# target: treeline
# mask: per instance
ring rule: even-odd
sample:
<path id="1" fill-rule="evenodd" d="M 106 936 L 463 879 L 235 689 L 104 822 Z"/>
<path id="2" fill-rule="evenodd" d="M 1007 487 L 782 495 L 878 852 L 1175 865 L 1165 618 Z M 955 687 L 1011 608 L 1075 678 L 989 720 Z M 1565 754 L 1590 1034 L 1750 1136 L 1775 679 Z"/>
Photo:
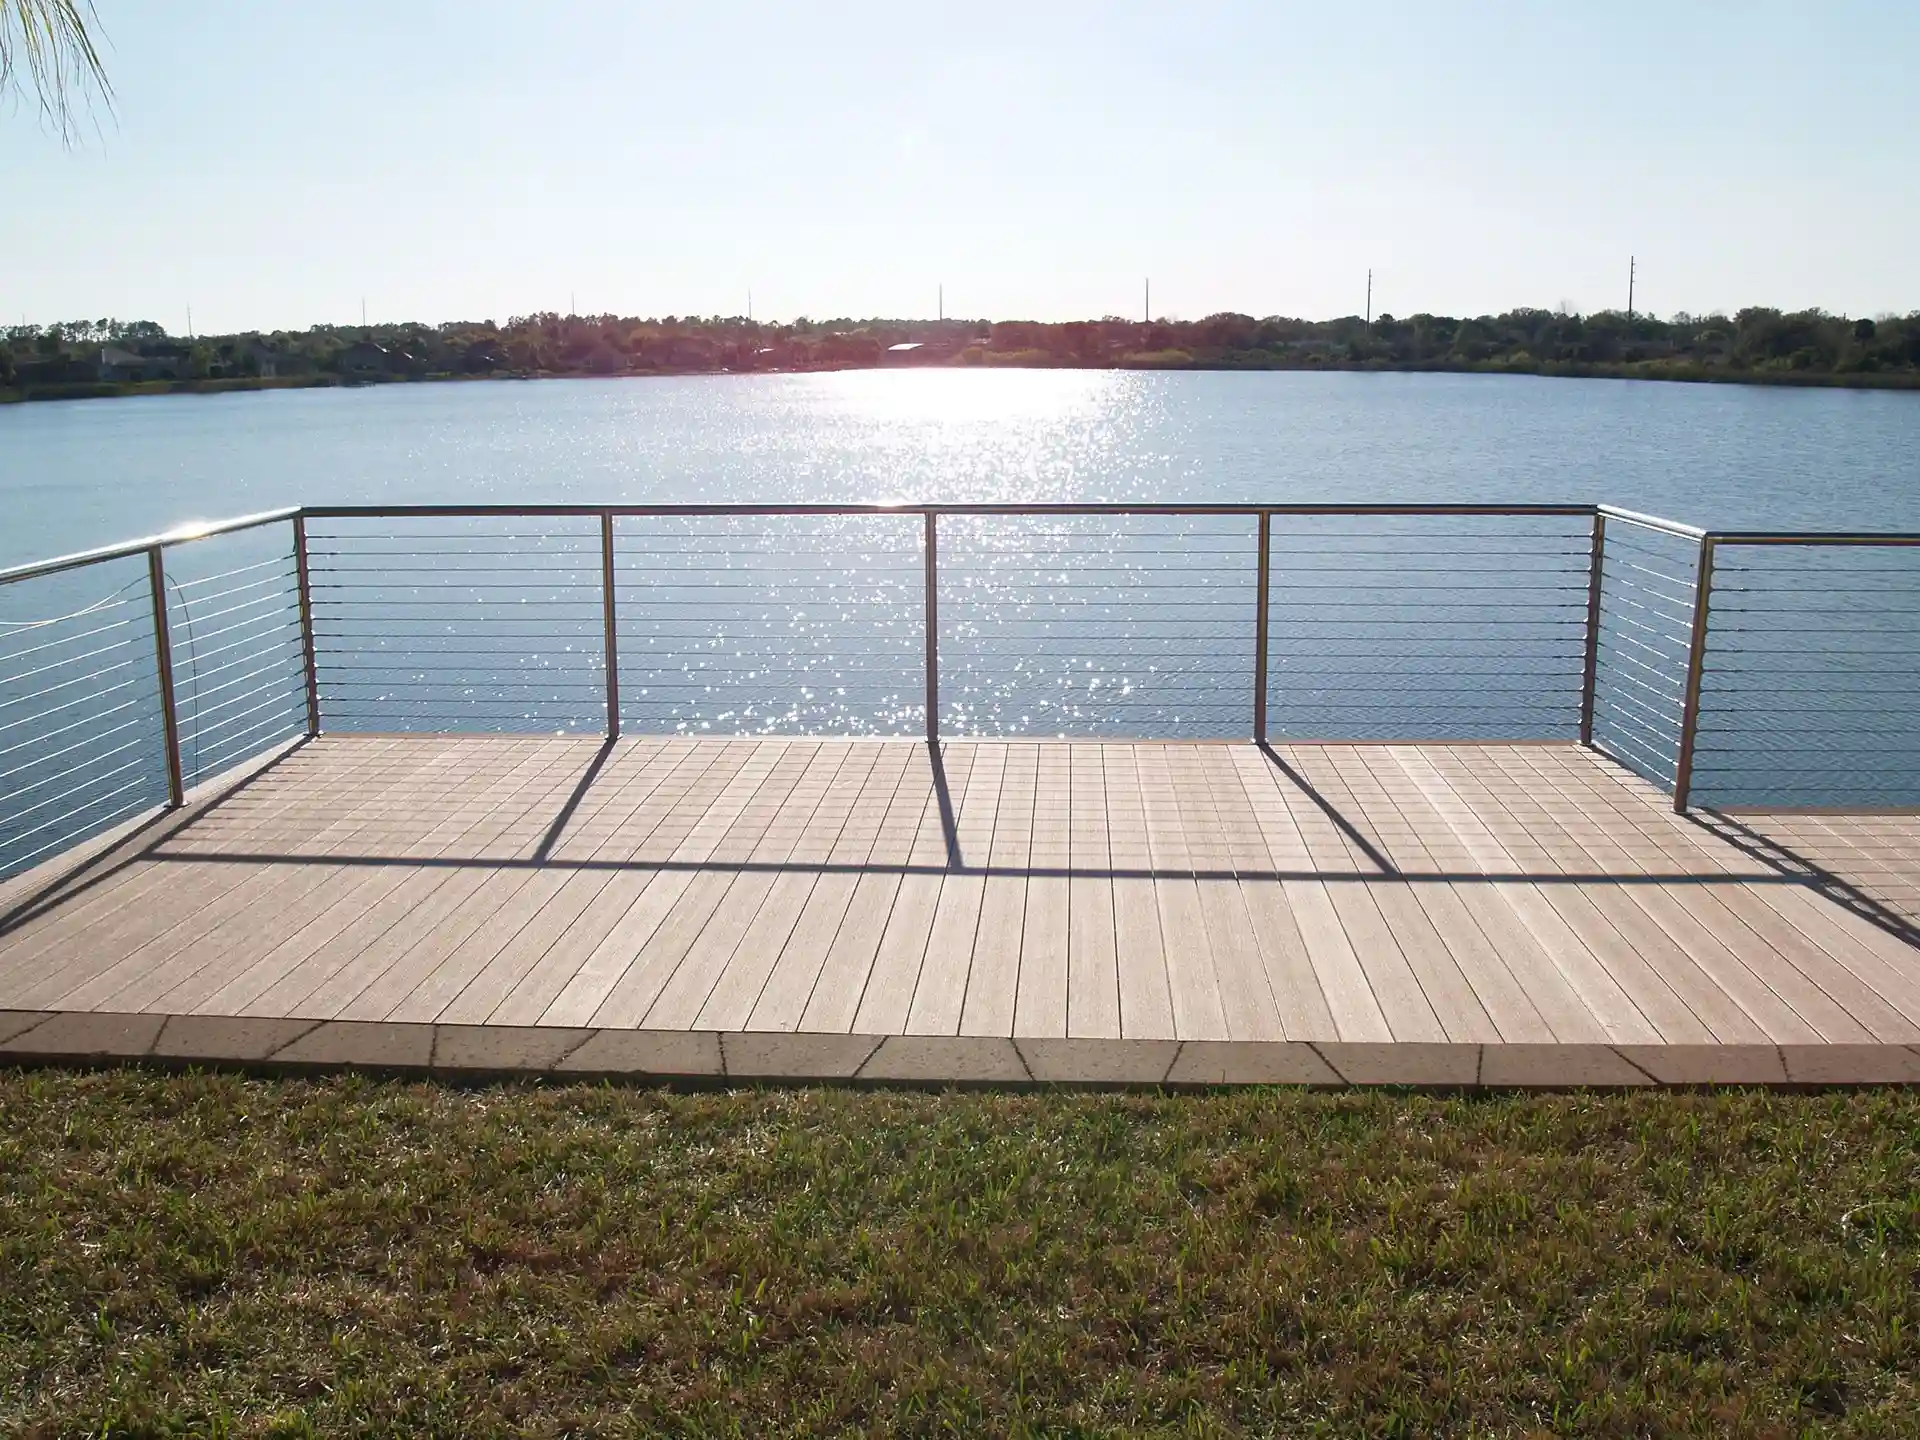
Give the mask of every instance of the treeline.
<path id="1" fill-rule="evenodd" d="M 773 324 L 736 317 L 519 316 L 504 322 L 405 323 L 181 338 L 150 322 L 90 321 L 0 330 L 0 385 L 21 393 L 100 393 L 181 386 L 324 383 L 490 376 L 618 375 L 811 370 L 897 365 L 1296 369 L 1439 369 L 1869 385 L 1920 385 L 1920 312 L 1874 319 L 1755 307 L 1728 315 L 1569 314 L 1532 308 L 1467 319 L 1426 314 L 1310 320 L 1223 313 L 1192 321 L 1103 319 L 1056 323 L 1022 321 L 841 319 Z"/>

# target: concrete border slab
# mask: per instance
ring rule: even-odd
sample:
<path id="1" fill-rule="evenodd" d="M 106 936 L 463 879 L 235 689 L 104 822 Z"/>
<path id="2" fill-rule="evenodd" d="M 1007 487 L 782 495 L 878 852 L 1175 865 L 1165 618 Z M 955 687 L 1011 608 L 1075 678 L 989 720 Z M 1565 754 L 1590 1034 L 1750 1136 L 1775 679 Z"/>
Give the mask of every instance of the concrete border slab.
<path id="1" fill-rule="evenodd" d="M 862 1080 L 892 1080 L 906 1082 L 975 1084 L 980 1083 L 1022 1083 L 1033 1079 L 1012 1039 L 996 1037 L 926 1036 L 887 1036 L 856 1076 Z"/>
<path id="2" fill-rule="evenodd" d="M 1478 1084 L 1482 1049 L 1481 1045 L 1413 1042 L 1315 1042 L 1315 1048 L 1342 1080 L 1352 1085 L 1463 1087 Z"/>
<path id="3" fill-rule="evenodd" d="M 1030 1077 L 1040 1083 L 1157 1085 L 1164 1081 L 1181 1047 L 1177 1040 L 1065 1039 L 1022 1037 L 1012 1041 Z"/>
<path id="4" fill-rule="evenodd" d="M 293 1043 L 321 1023 L 317 1020 L 187 1015 L 168 1016 L 150 1053 L 153 1057 L 184 1061 L 229 1062 L 258 1062 Z"/>
<path id="5" fill-rule="evenodd" d="M 1599 1088 L 1646 1087 L 1654 1083 L 1648 1074 L 1638 1069 L 1609 1046 L 1601 1044 L 1502 1043 L 1483 1046 L 1479 1082 L 1482 1087 L 1525 1088 Z"/>
<path id="6" fill-rule="evenodd" d="M 719 1077 L 724 1073 L 719 1035 L 712 1032 L 686 1032 L 607 1029 L 596 1032 L 552 1067 L 555 1074 L 573 1076 Z"/>
<path id="7" fill-rule="evenodd" d="M 8 1010 L 0 1012 L 0 1046 L 49 1019 L 54 1012 Z"/>
<path id="8" fill-rule="evenodd" d="M 1920 1054 L 1906 1047 L 1888 1044 L 1782 1045 L 1780 1053 L 1788 1082 L 1815 1085 L 1920 1084 Z"/>
<path id="9" fill-rule="evenodd" d="M 165 1022 L 165 1016 L 131 1013 L 60 1012 L 5 1043 L 4 1052 L 11 1056 L 41 1059 L 135 1059 L 145 1057 L 152 1048 Z"/>
<path id="10" fill-rule="evenodd" d="M 434 1028 L 431 1024 L 372 1021 L 326 1021 L 268 1057 L 272 1064 L 326 1069 L 360 1067 L 376 1070 L 427 1071 L 432 1063 Z"/>
<path id="11" fill-rule="evenodd" d="M 545 1073 L 596 1033 L 587 1027 L 558 1027 L 438 1024 L 435 1028 L 431 1067 L 436 1074 L 465 1075 L 500 1075 Z"/>
<path id="12" fill-rule="evenodd" d="M 1234 1085 L 1271 1084 L 1337 1086 L 1343 1082 L 1312 1045 L 1304 1042 L 1230 1041 L 1184 1041 L 1165 1077 L 1166 1083 L 1177 1085 Z"/>
<path id="13" fill-rule="evenodd" d="M 644 1077 L 812 1082 L 842 1080 L 931 1085 L 1081 1084 L 1126 1086 L 1339 1085 L 1547 1089 L 1738 1085 L 1920 1085 L 1920 1045 L 1771 1045 L 1431 1044 L 1413 1043 L 1206 1041 L 856 1035 L 823 1033 L 599 1030 L 582 1027 L 441 1025 L 276 1018 L 88 1012 L 0 1011 L 0 1062 L 155 1060 L 173 1063 L 416 1072 L 454 1076 Z"/>
<path id="14" fill-rule="evenodd" d="M 728 1078 L 753 1079 L 850 1079 L 860 1072 L 881 1044 L 881 1036 L 865 1035 L 744 1031 L 726 1033 L 718 1036 Z"/>
<path id="15" fill-rule="evenodd" d="M 1639 1045 L 1614 1047 L 1620 1055 L 1664 1085 L 1782 1084 L 1788 1080 L 1778 1047 L 1769 1045 Z"/>

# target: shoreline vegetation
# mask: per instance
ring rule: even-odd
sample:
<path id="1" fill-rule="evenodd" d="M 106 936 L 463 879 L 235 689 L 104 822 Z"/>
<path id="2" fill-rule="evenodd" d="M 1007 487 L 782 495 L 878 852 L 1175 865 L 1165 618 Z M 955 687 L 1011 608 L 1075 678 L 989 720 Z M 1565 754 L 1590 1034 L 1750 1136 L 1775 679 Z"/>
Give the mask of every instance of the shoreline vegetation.
<path id="1" fill-rule="evenodd" d="M 1529 309 L 1466 319 L 1422 314 L 1318 321 L 1221 313 L 1197 321 L 1104 319 L 1072 322 L 840 319 L 772 324 L 736 317 L 521 316 L 505 322 L 411 323 L 177 338 L 153 322 L 90 321 L 0 329 L 0 402 L 444 380 L 811 372 L 875 368 L 1034 368 L 1472 373 L 1885 389 L 1920 389 L 1920 312 L 1872 319 L 1751 307 L 1731 316 L 1575 314 Z"/>

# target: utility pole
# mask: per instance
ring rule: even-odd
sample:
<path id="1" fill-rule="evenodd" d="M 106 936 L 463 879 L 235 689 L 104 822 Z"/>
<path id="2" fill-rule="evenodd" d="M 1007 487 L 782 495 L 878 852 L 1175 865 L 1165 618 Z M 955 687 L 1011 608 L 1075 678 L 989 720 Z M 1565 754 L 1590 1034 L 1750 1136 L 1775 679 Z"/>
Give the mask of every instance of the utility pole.
<path id="1" fill-rule="evenodd" d="M 1636 257 L 1630 256 L 1629 281 L 1629 290 L 1627 312 L 1627 318 L 1630 325 L 1634 315 L 1634 293 L 1637 262 Z"/>
<path id="2" fill-rule="evenodd" d="M 366 334 L 367 326 L 367 309 L 364 295 L 361 300 L 363 339 L 367 338 Z"/>
<path id="3" fill-rule="evenodd" d="M 193 338 L 193 325 L 190 302 L 186 307 L 187 329 L 189 339 Z"/>
<path id="4" fill-rule="evenodd" d="M 937 286 L 937 322 L 944 323 L 944 287 L 942 283 Z"/>
<path id="5" fill-rule="evenodd" d="M 747 289 L 747 299 L 746 318 L 751 325 L 753 318 L 753 305 L 751 288 Z"/>
<path id="6" fill-rule="evenodd" d="M 1366 291 L 1366 323 L 1370 328 L 1371 322 L 1371 304 L 1372 272 L 1370 267 L 1367 272 Z"/>
<path id="7" fill-rule="evenodd" d="M 1151 294 L 1150 277 L 1144 281 L 1144 312 L 1143 319 L 1146 324 L 1151 325 Z"/>

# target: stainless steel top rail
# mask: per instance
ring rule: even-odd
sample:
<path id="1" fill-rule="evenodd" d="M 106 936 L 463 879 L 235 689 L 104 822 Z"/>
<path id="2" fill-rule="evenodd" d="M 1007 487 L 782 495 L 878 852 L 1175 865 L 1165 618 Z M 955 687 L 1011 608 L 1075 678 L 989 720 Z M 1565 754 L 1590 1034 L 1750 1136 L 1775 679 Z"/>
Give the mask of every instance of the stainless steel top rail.
<path id="1" fill-rule="evenodd" d="M 1096 516 L 1505 517 L 1565 517 L 1600 516 L 1689 540 L 1753 546 L 1920 546 L 1920 532 L 1715 531 L 1607 504 L 1339 503 L 1174 502 L 915 503 L 843 503 L 583 504 L 490 504 L 320 505 L 287 507 L 215 521 L 190 523 L 156 535 L 0 569 L 0 586 L 271 524 L 295 520 L 349 519 L 681 517 L 820 516 Z"/>
<path id="2" fill-rule="evenodd" d="M 1695 540 L 1704 539 L 1708 532 L 1698 527 L 1627 509 L 1606 504 L 1601 504 L 1593 508 L 1598 515 L 1683 538 Z"/>
<path id="3" fill-rule="evenodd" d="M 117 559 L 134 557 L 150 551 L 293 519 L 301 514 L 301 507 L 286 507 L 281 509 L 217 521 L 186 524 L 165 533 L 0 570 L 0 584 L 16 582 Z"/>
<path id="4" fill-rule="evenodd" d="M 1704 535 L 1720 546 L 1884 546 L 1897 547 L 1920 545 L 1920 534 L 1904 532 L 1767 532 L 1717 531 Z"/>
<path id="5" fill-rule="evenodd" d="M 1316 516 L 1501 516 L 1574 517 L 1594 515 L 1597 507 L 1591 504 L 1459 504 L 1421 503 L 1389 504 L 1210 502 L 1137 503 L 1131 502 L 952 502 L 880 504 L 833 503 L 587 504 L 513 505 L 345 505 L 301 507 L 307 519 L 450 518 L 590 518 L 605 515 L 636 517 L 897 515 L 984 516 L 1257 516 L 1261 514 Z"/>

